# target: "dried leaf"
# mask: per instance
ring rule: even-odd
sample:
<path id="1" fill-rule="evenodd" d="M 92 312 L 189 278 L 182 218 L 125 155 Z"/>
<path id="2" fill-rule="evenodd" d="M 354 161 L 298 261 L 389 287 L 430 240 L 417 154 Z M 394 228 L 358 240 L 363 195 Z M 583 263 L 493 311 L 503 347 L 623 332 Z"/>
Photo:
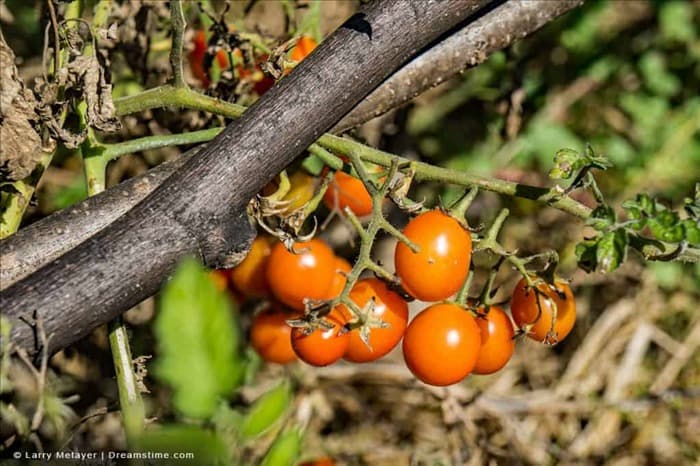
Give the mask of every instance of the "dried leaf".
<path id="1" fill-rule="evenodd" d="M 35 125 L 40 119 L 35 111 L 36 101 L 31 91 L 24 86 L 14 62 L 15 56 L 0 32 L 0 142 L 0 170 L 3 180 L 15 181 L 23 179 L 30 175 L 41 160 L 41 138 L 35 129 Z"/>

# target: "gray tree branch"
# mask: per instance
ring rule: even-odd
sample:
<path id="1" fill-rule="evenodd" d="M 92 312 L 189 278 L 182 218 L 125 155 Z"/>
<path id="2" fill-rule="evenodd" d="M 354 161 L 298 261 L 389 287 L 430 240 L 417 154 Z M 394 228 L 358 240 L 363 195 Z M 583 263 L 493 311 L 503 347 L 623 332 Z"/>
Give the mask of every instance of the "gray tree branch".
<path id="1" fill-rule="evenodd" d="M 157 291 L 183 255 L 196 255 L 209 266 L 220 267 L 236 263 L 252 241 L 255 232 L 241 215 L 251 197 L 323 133 L 335 124 L 384 79 L 419 50 L 465 19 L 472 10 L 473 0 L 426 0 L 415 2 L 400 0 L 374 1 L 351 17 L 307 59 L 200 152 L 189 159 L 148 196 L 114 222 L 59 258 L 0 293 L 0 308 L 13 325 L 11 335 L 14 344 L 34 354 L 41 348 L 32 319 L 41 319 L 46 333 L 51 335 L 49 352 L 67 346 Z"/>
<path id="2" fill-rule="evenodd" d="M 510 0 L 478 14 L 478 18 L 420 55 L 396 72 L 366 98 L 336 126 L 330 131 L 341 133 L 404 104 L 423 92 L 453 77 L 460 72 L 483 62 L 493 53 L 534 32 L 549 22 L 570 10 L 582 4 L 584 0 Z"/>
<path id="3" fill-rule="evenodd" d="M 456 32 L 455 36 L 461 36 L 461 41 L 449 39 L 442 40 L 402 68 L 366 98 L 333 129 L 337 131 L 344 131 L 367 121 L 397 105 L 405 103 L 394 90 L 399 82 L 404 84 L 400 91 L 403 96 L 416 95 L 423 90 L 456 74 L 466 66 L 475 66 L 499 47 L 506 47 L 519 38 L 533 32 L 548 20 L 554 19 L 583 0 L 555 2 L 548 0 L 512 1 L 479 11 L 474 20 Z M 94 197 L 88 199 L 70 208 L 52 215 L 23 229 L 0 243 L 0 291 L 35 271 L 84 241 L 122 215 L 153 190 L 184 161 L 178 161 L 165 164 Z M 471 59 L 465 66 L 465 60 L 453 59 L 455 55 L 449 52 L 460 46 L 457 50 Z M 482 0 L 469 5 L 473 12 L 489 2 Z M 413 75 L 423 79 L 410 79 Z M 483 50 L 480 55 L 475 50 Z"/>

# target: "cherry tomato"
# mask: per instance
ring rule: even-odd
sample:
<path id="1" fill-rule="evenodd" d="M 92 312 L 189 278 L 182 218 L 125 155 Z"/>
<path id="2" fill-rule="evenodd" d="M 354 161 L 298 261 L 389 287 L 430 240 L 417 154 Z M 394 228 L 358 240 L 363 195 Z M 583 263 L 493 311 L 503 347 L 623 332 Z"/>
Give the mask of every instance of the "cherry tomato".
<path id="1" fill-rule="evenodd" d="M 342 293 L 347 281 L 347 275 L 352 271 L 352 267 L 343 257 L 335 257 L 335 268 L 333 278 L 333 280 L 327 299 L 333 299 L 337 297 Z"/>
<path id="2" fill-rule="evenodd" d="M 216 287 L 218 291 L 223 291 L 227 289 L 227 286 L 229 278 L 229 270 L 221 269 L 216 269 L 209 272 L 209 276 L 212 281 Z"/>
<path id="3" fill-rule="evenodd" d="M 536 286 L 540 293 L 536 292 L 528 286 L 526 281 L 523 277 L 515 286 L 511 301 L 511 313 L 517 328 L 525 329 L 531 325 L 526 335 L 532 339 L 550 344 L 555 344 L 565 338 L 573 328 L 576 318 L 575 301 L 569 285 L 562 281 L 555 280 L 555 285 L 550 285 L 541 280 Z M 557 317 L 553 320 L 555 308 Z"/>
<path id="4" fill-rule="evenodd" d="M 312 460 L 306 461 L 302 463 L 299 464 L 299 466 L 336 466 L 336 465 L 335 461 L 331 458 L 327 457 L 321 457 L 323 458 L 319 458 Z"/>
<path id="5" fill-rule="evenodd" d="M 289 55 L 290 59 L 296 62 L 301 62 L 305 58 L 317 47 L 317 43 L 312 37 L 308 36 L 301 36 Z"/>
<path id="6" fill-rule="evenodd" d="M 250 335 L 251 346 L 265 361 L 281 364 L 286 364 L 294 361 L 298 358 L 291 345 L 291 337 L 292 329 L 285 321 L 294 317 L 292 314 L 275 309 L 269 309 L 257 314 L 253 320 Z"/>
<path id="7" fill-rule="evenodd" d="M 271 247 L 268 239 L 262 236 L 259 236 L 255 238 L 247 255 L 243 261 L 231 270 L 231 282 L 236 289 L 248 297 L 263 297 L 269 293 L 269 286 L 267 278 L 267 272 L 268 262 L 271 252 Z"/>
<path id="8" fill-rule="evenodd" d="M 349 335 L 344 330 L 344 326 L 346 322 L 345 316 L 340 312 L 334 309 L 323 319 L 328 323 L 333 324 L 333 329 L 326 329 L 322 327 L 316 329 L 311 333 L 305 336 L 303 328 L 293 328 L 291 335 L 291 344 L 295 352 L 300 359 L 309 364 L 316 366 L 325 366 L 333 363 L 342 358 L 349 344 Z"/>
<path id="9" fill-rule="evenodd" d="M 467 311 L 454 304 L 435 304 L 421 311 L 411 322 L 405 332 L 403 342 L 403 352 L 406 365 L 417 378 L 430 385 L 443 386 L 454 384 L 465 378 L 473 369 L 478 358 L 481 341 L 480 330 L 473 316 Z"/>
<path id="10" fill-rule="evenodd" d="M 477 317 L 476 322 L 480 328 L 481 344 L 478 358 L 475 366 L 473 370 L 474 374 L 490 374 L 499 370 L 505 366 L 512 356 L 515 347 L 513 326 L 507 314 L 498 306 L 490 306 L 489 312 L 486 315 Z M 481 314 L 485 313 L 485 308 L 481 308 L 477 311 Z"/>
<path id="11" fill-rule="evenodd" d="M 314 239 L 305 243 L 296 243 L 293 248 L 300 253 L 295 254 L 287 250 L 282 243 L 276 244 L 273 249 L 267 266 L 267 276 L 271 291 L 281 302 L 296 310 L 304 310 L 304 298 L 319 300 L 327 299 L 334 279 L 335 261 L 335 255 L 329 246 L 320 239 Z"/>
<path id="12" fill-rule="evenodd" d="M 470 234 L 453 218 L 438 210 L 432 210 L 419 215 L 409 222 L 403 233 L 421 249 L 415 254 L 404 242 L 399 242 L 395 250 L 395 263 L 396 271 L 405 290 L 417 299 L 425 301 L 438 301 L 446 299 L 458 291 L 467 278 L 471 258 L 472 244 Z"/>
<path id="13" fill-rule="evenodd" d="M 202 82 L 204 87 L 208 87 L 210 82 L 208 74 L 204 67 L 204 60 L 207 49 L 207 41 L 206 32 L 203 30 L 196 30 L 193 40 L 193 50 L 189 53 L 188 58 L 191 71 L 195 78 Z"/>
<path id="14" fill-rule="evenodd" d="M 359 363 L 372 361 L 381 358 L 392 350 L 399 342 L 405 331 L 408 319 L 408 307 L 406 302 L 396 293 L 390 290 L 384 282 L 376 278 L 371 278 L 358 281 L 350 292 L 349 298 L 362 309 L 372 300 L 375 300 L 369 317 L 370 323 L 369 347 L 361 340 L 359 328 L 350 332 L 348 348 L 344 356 L 346 360 Z M 349 319 L 352 315 L 345 305 L 340 304 L 339 308 Z M 377 323 L 383 322 L 389 325 L 389 328 L 371 327 L 372 322 Z"/>
<path id="15" fill-rule="evenodd" d="M 372 199 L 363 182 L 357 178 L 340 171 L 336 171 L 334 176 L 323 197 L 324 204 L 330 209 L 336 206 L 342 211 L 347 207 L 351 209 L 355 215 L 360 217 L 368 215 L 372 212 Z"/>

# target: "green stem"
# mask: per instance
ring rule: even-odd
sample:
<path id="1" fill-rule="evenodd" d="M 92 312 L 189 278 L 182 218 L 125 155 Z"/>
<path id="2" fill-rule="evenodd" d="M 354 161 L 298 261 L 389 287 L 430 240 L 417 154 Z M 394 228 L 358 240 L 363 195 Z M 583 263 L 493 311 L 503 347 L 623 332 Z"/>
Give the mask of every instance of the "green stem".
<path id="1" fill-rule="evenodd" d="M 108 161 L 113 160 L 123 155 L 148 150 L 177 145 L 182 145 L 206 142 L 210 141 L 224 129 L 220 127 L 178 134 L 173 134 L 143 137 L 119 143 L 102 145 L 103 149 L 101 157 Z"/>
<path id="2" fill-rule="evenodd" d="M 546 204 L 583 219 L 589 218 L 591 211 L 588 207 L 568 197 L 563 197 L 554 189 L 529 186 L 503 180 L 486 178 L 459 171 L 434 166 L 426 163 L 407 160 L 349 139 L 327 134 L 321 136 L 316 143 L 328 150 L 346 154 L 354 153 L 363 160 L 387 167 L 391 166 L 392 160 L 398 160 L 409 164 L 415 172 L 415 180 L 420 181 L 439 181 L 464 186 L 477 187 L 492 192 L 529 199 Z M 200 94 L 194 90 L 162 86 L 131 96 L 123 97 L 115 100 L 117 115 L 125 115 L 153 108 L 170 107 L 183 107 L 205 111 L 231 118 L 239 118 L 247 107 L 226 102 Z M 327 155 L 315 154 L 325 161 Z M 338 166 L 334 159 L 333 165 Z"/>
<path id="3" fill-rule="evenodd" d="M 173 83 L 176 88 L 188 88 L 184 80 L 182 53 L 183 53 L 184 35 L 186 24 L 181 0 L 171 0 L 170 4 L 171 14 L 172 36 L 172 45 L 170 55 L 170 62 L 172 70 Z"/>
<path id="4" fill-rule="evenodd" d="M 109 340 L 118 387 L 122 418 L 128 445 L 134 445 L 143 431 L 145 422 L 145 410 L 137 380 L 133 368 L 133 363 L 127 331 L 123 321 L 120 317 L 108 323 L 109 333 Z"/>

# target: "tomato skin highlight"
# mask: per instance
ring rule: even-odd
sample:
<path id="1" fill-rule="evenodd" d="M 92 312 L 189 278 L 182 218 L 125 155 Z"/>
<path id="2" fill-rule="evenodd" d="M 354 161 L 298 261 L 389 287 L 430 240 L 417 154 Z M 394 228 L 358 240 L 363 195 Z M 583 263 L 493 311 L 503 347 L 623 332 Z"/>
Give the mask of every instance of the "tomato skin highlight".
<path id="1" fill-rule="evenodd" d="M 430 385 L 443 386 L 454 384 L 464 379 L 473 369 L 478 358 L 481 341 L 480 330 L 473 316 L 467 311 L 454 304 L 434 304 L 421 311 L 411 322 L 405 332 L 403 342 L 403 354 L 407 367 L 420 380 Z"/>
<path id="2" fill-rule="evenodd" d="M 390 290 L 382 280 L 375 278 L 359 280 L 351 291 L 349 297 L 362 309 L 370 300 L 374 299 L 372 317 L 389 324 L 389 328 L 370 328 L 369 347 L 361 340 L 359 330 L 354 330 L 349 333 L 349 344 L 344 356 L 346 360 L 358 363 L 369 362 L 380 358 L 386 355 L 399 343 L 406 329 L 408 318 L 408 305 L 398 294 Z M 349 317 L 352 313 L 342 304 L 338 306 L 345 315 Z"/>
<path id="3" fill-rule="evenodd" d="M 304 298 L 316 300 L 322 300 L 326 299 L 333 283 L 335 266 L 335 255 L 329 246 L 320 239 L 315 238 L 308 242 L 295 244 L 294 248 L 300 254 L 294 254 L 286 249 L 282 243 L 278 243 L 273 247 L 267 267 L 267 278 L 272 292 L 280 301 L 293 309 L 300 311 L 304 310 Z"/>
<path id="4" fill-rule="evenodd" d="M 395 250 L 395 263 L 396 271 L 405 290 L 419 300 L 431 302 L 445 300 L 456 293 L 467 278 L 471 259 L 472 243 L 470 234 L 453 218 L 438 210 L 432 210 L 419 215 L 410 221 L 403 232 L 408 238 L 420 247 L 420 251 L 415 253 L 403 242 L 398 243 Z"/>
<path id="5" fill-rule="evenodd" d="M 491 374 L 503 368 L 512 357 L 515 347 L 513 326 L 508 316 L 501 307 L 492 305 L 486 315 L 477 317 L 476 322 L 480 329 L 481 343 L 479 355 L 473 370 L 473 373 L 482 375 Z M 479 314 L 483 314 L 485 310 L 483 307 L 478 309 Z"/>
<path id="6" fill-rule="evenodd" d="M 371 214 L 373 204 L 371 196 L 364 185 L 362 181 L 341 171 L 336 171 L 330 184 L 323 197 L 323 202 L 329 209 L 333 209 L 336 205 L 337 198 L 337 208 L 342 212 L 347 206 L 357 216 L 362 217 Z"/>
<path id="7" fill-rule="evenodd" d="M 517 327 L 523 329 L 529 325 L 533 325 L 526 334 L 530 339 L 551 344 L 555 344 L 563 340 L 571 331 L 576 321 L 576 309 L 574 297 L 568 284 L 562 281 L 555 280 L 554 288 L 545 282 L 540 280 L 536 287 L 543 295 L 538 295 L 534 290 L 529 288 L 526 281 L 523 277 L 515 286 L 511 301 L 511 313 Z M 556 304 L 556 319 L 552 330 L 552 315 Z M 548 337 L 551 328 L 553 335 Z"/>
<path id="8" fill-rule="evenodd" d="M 333 275 L 333 280 L 328 294 L 327 299 L 334 299 L 342 293 L 347 281 L 347 274 L 351 273 L 352 267 L 348 261 L 341 257 L 336 256 L 334 265 L 335 267 Z"/>
<path id="9" fill-rule="evenodd" d="M 267 271 L 268 263 L 272 248 L 267 238 L 263 236 L 257 236 L 254 240 L 248 253 L 244 260 L 231 270 L 230 275 L 230 280 L 235 289 L 248 297 L 263 297 L 269 294 L 270 289 L 267 277 Z"/>
<path id="10" fill-rule="evenodd" d="M 344 327 L 346 320 L 344 315 L 334 309 L 328 315 L 324 317 L 325 321 L 333 325 L 333 329 L 326 329 L 322 327 L 316 329 L 311 333 L 305 336 L 303 328 L 293 328 L 291 335 L 291 344 L 295 352 L 300 359 L 308 364 L 315 366 L 326 366 L 335 362 L 342 358 L 348 346 L 349 340 L 349 335 L 345 332 Z"/>
<path id="11" fill-rule="evenodd" d="M 292 329 L 285 321 L 295 316 L 291 314 L 277 309 L 268 309 L 259 313 L 254 317 L 250 333 L 250 340 L 252 348 L 266 361 L 279 364 L 287 364 L 297 360 L 297 356 L 292 347 L 291 342 L 291 337 Z"/>

